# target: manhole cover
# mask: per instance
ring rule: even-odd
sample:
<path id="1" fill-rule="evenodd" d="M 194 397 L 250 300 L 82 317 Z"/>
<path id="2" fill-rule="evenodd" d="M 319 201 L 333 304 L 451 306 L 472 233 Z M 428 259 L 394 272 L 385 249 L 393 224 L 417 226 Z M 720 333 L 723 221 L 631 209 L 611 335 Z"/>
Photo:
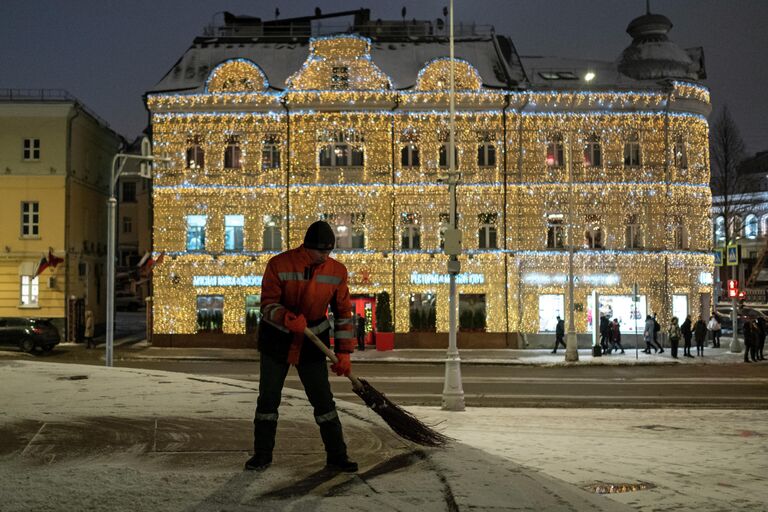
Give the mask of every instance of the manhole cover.
<path id="1" fill-rule="evenodd" d="M 633 483 L 619 482 L 595 482 L 585 486 L 584 489 L 597 494 L 606 494 L 631 492 L 645 490 L 655 488 L 655 484 L 648 482 L 637 482 Z"/>
<path id="2" fill-rule="evenodd" d="M 88 375 L 74 375 L 72 376 L 66 376 L 60 377 L 56 380 L 83 380 L 88 379 Z"/>
<path id="3" fill-rule="evenodd" d="M 650 430 L 656 431 L 671 430 L 683 430 L 683 428 L 664 425 L 652 424 L 650 425 L 645 425 L 635 426 L 635 428 Z"/>

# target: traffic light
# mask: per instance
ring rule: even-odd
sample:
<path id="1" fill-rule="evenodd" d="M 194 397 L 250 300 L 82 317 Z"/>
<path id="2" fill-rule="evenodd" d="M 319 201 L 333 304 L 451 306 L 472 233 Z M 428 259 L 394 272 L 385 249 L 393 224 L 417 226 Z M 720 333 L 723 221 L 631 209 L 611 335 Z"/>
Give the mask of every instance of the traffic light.
<path id="1" fill-rule="evenodd" d="M 738 280 L 728 280 L 727 282 L 728 296 L 730 298 L 737 298 L 739 295 L 738 284 Z"/>

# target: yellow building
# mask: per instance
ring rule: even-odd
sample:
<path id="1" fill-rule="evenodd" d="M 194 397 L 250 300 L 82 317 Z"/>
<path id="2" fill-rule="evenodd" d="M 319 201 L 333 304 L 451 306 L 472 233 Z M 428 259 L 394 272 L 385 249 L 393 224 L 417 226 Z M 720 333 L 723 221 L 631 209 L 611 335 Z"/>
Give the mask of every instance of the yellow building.
<path id="1" fill-rule="evenodd" d="M 96 325 L 105 323 L 106 202 L 111 161 L 122 139 L 76 99 L 62 90 L 6 90 L 0 91 L 0 189 L 3 195 L 0 210 L 3 221 L 0 225 L 0 316 L 50 318 L 56 324 L 65 340 L 78 339 L 85 309 L 92 309 Z M 42 258 L 50 254 L 64 261 L 34 277 Z"/>
<path id="2" fill-rule="evenodd" d="M 147 98 L 156 151 L 175 160 L 156 174 L 154 186 L 154 252 L 167 254 L 155 271 L 153 343 L 167 345 L 201 344 L 250 345 L 254 340 L 262 270 L 271 255 L 301 243 L 306 226 L 319 218 L 328 220 L 338 233 L 335 255 L 350 270 L 350 287 L 358 312 L 371 317 L 377 291 L 391 294 L 397 346 L 446 347 L 449 287 L 441 236 L 448 222 L 449 200 L 444 179 L 447 168 L 449 62 L 447 40 L 424 22 L 402 25 L 369 21 L 363 9 L 352 34 L 310 38 L 306 18 L 281 21 L 291 38 L 256 19 L 230 19 L 215 37 L 199 38 Z M 508 347 L 535 346 L 567 310 L 568 228 L 573 225 L 575 252 L 575 320 L 578 332 L 589 333 L 595 307 L 620 320 L 624 333 L 641 329 L 646 315 L 656 311 L 664 324 L 673 316 L 708 310 L 712 271 L 708 145 L 709 92 L 698 81 L 703 75 L 700 50 L 682 51 L 665 38 L 671 24 L 664 16 L 646 15 L 629 24 L 633 41 L 617 63 L 518 57 L 510 40 L 494 33 L 459 32 L 456 45 L 456 158 L 461 177 L 458 194 L 458 224 L 464 235 L 459 291 L 460 346 Z M 661 60 L 640 49 L 663 32 Z"/>

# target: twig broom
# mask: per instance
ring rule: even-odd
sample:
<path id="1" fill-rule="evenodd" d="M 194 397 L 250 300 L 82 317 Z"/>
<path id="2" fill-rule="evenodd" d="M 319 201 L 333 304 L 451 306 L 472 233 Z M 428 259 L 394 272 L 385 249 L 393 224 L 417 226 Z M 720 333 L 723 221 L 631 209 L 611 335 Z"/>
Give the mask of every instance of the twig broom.
<path id="1" fill-rule="evenodd" d="M 382 418 L 393 431 L 403 438 L 423 446 L 439 447 L 446 444 L 450 438 L 432 429 L 414 416 L 394 403 L 365 380 L 357 377 L 350 373 L 348 377 L 352 384 L 353 390 L 365 403 L 372 410 Z M 305 334 L 333 363 L 337 363 L 338 359 L 332 350 L 328 347 L 309 329 L 305 329 Z"/>

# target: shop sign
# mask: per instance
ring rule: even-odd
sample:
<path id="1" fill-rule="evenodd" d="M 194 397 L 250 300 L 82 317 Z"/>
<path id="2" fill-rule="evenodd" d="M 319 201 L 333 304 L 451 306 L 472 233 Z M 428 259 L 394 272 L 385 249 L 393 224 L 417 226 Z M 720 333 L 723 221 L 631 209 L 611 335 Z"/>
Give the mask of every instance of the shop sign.
<path id="1" fill-rule="evenodd" d="M 238 286 L 248 287 L 249 286 L 261 286 L 262 282 L 263 276 L 259 275 L 253 275 L 249 276 L 193 276 L 192 282 L 194 287 L 215 287 Z"/>
<path id="2" fill-rule="evenodd" d="M 410 278 L 411 284 L 423 285 L 440 284 L 449 284 L 450 280 L 450 276 L 447 274 L 429 273 L 422 273 L 412 272 Z M 456 283 L 460 285 L 473 284 L 483 284 L 485 281 L 483 274 L 473 273 L 461 273 L 456 276 Z"/>

